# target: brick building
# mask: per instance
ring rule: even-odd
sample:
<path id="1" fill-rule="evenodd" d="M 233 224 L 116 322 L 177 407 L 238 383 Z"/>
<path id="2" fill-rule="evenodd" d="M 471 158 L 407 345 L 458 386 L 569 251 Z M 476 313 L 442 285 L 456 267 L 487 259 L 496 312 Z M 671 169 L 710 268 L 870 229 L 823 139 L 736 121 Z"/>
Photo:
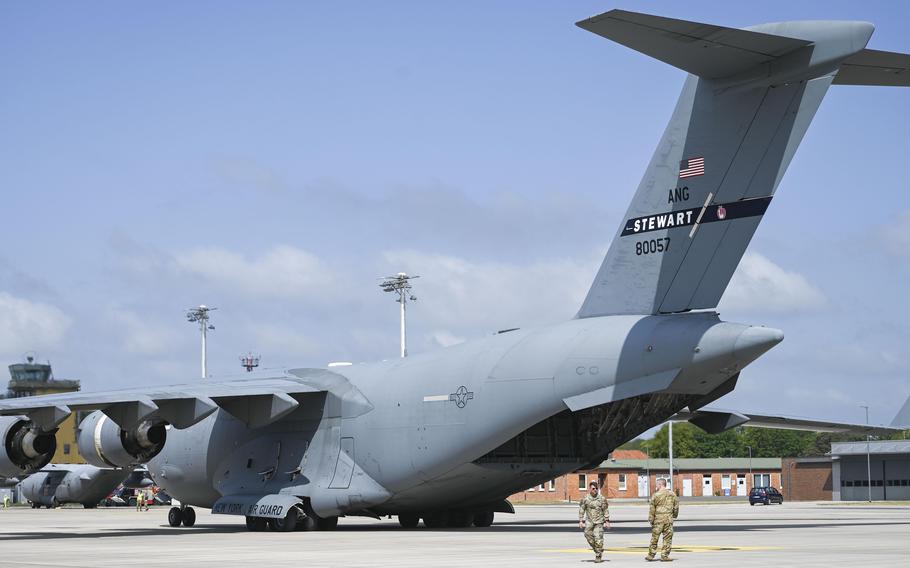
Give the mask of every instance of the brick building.
<path id="1" fill-rule="evenodd" d="M 609 459 L 603 462 L 597 468 L 565 475 L 525 491 L 512 495 L 509 499 L 514 502 L 536 502 L 577 501 L 585 494 L 589 481 L 596 480 L 600 482 L 604 494 L 611 499 L 634 498 L 646 498 L 655 491 L 658 478 L 669 479 L 669 465 L 667 459 L 650 459 L 645 455 L 615 452 Z M 747 496 L 752 486 L 773 486 L 782 489 L 781 458 L 732 458 L 688 459 L 674 459 L 674 483 L 677 493 L 684 497 Z"/>
<path id="2" fill-rule="evenodd" d="M 833 480 L 832 475 L 832 459 L 828 457 L 816 457 L 814 458 L 783 458 L 782 463 L 782 475 L 784 483 L 782 492 L 786 501 L 832 501 Z"/>

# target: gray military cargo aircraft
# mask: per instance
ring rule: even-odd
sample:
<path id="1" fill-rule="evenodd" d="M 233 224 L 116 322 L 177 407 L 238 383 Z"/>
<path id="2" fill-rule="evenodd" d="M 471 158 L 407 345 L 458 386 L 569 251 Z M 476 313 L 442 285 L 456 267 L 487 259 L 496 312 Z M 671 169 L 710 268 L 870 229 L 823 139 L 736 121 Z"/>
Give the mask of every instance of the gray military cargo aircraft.
<path id="1" fill-rule="evenodd" d="M 85 464 L 49 464 L 20 482 L 23 497 L 29 501 L 33 508 L 45 507 L 50 508 L 67 503 L 80 503 L 86 508 L 93 508 L 133 472 L 119 468 L 101 468 Z"/>
<path id="2" fill-rule="evenodd" d="M 127 467 L 146 462 L 155 482 L 186 504 L 212 508 L 213 513 L 243 515 L 250 529 L 334 528 L 340 515 L 396 515 L 403 526 L 489 526 L 496 512 L 510 511 L 506 496 L 573 470 L 601 462 L 618 445 L 673 417 L 688 418 L 713 432 L 750 421 L 749 414 L 712 410 L 705 406 L 733 390 L 744 368 L 784 338 L 778 329 L 721 321 L 715 309 L 821 101 L 831 85 L 910 85 L 910 56 L 865 49 L 874 27 L 866 22 L 800 21 L 761 25 L 742 30 L 616 10 L 579 22 L 578 26 L 689 72 L 677 106 L 576 318 L 553 326 L 509 331 L 438 351 L 380 363 L 251 375 L 238 380 L 215 380 L 170 386 L 25 398 L 0 402 L 1 474 L 15 475 L 41 468 L 53 453 L 53 429 L 74 410 L 94 410 L 81 425 L 79 449 L 94 465 Z M 891 429 L 760 416 L 758 424 L 878 433 Z M 191 526 L 196 519 L 192 506 L 171 509 L 170 524 Z"/>

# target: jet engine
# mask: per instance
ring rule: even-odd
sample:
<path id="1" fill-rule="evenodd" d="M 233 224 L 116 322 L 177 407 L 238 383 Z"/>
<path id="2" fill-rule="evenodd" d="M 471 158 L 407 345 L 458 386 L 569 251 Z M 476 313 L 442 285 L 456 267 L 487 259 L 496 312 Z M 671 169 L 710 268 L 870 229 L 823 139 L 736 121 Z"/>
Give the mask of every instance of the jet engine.
<path id="1" fill-rule="evenodd" d="M 166 441 L 166 423 L 159 418 L 146 419 L 129 429 L 123 429 L 100 411 L 94 411 L 80 422 L 77 444 L 80 452 L 87 462 L 100 468 L 117 467 L 130 467 L 147 462 L 161 451 Z"/>
<path id="2" fill-rule="evenodd" d="M 43 431 L 27 418 L 2 416 L 0 420 L 0 440 L 2 444 L 0 448 L 0 476 L 7 477 L 12 477 L 33 472 L 39 470 L 50 462 L 56 450 L 57 444 L 55 434 L 56 430 L 50 431 Z"/>

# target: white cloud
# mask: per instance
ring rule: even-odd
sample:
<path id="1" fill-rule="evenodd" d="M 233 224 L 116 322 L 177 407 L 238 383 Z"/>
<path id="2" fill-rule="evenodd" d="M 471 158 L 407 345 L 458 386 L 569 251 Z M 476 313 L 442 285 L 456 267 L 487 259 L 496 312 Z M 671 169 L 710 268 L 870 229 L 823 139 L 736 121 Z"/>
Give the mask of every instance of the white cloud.
<path id="1" fill-rule="evenodd" d="M 127 352 L 148 355 L 159 355 L 173 350 L 178 343 L 179 339 L 172 327 L 158 323 L 147 317 L 143 318 L 131 311 L 114 309 L 110 311 L 109 317 L 120 330 L 118 336 L 123 343 L 123 347 Z"/>
<path id="2" fill-rule="evenodd" d="M 799 273 L 786 270 L 760 254 L 748 251 L 743 257 L 720 303 L 720 310 L 747 312 L 753 311 L 785 313 L 811 311 L 821 307 L 826 303 L 824 294 Z"/>
<path id="3" fill-rule="evenodd" d="M 431 333 L 430 337 L 437 346 L 443 347 L 447 347 L 463 343 L 467 340 L 465 337 L 458 336 L 446 330 L 438 330 Z"/>
<path id="4" fill-rule="evenodd" d="M 581 260 L 576 258 L 565 258 L 542 260 L 523 265 L 498 262 L 473 262 L 459 257 L 408 251 L 397 251 L 384 253 L 384 259 L 392 270 L 406 270 L 420 274 L 423 278 L 415 283 L 416 293 L 420 300 L 414 308 L 424 322 L 450 330 L 494 330 L 506 327 L 552 323 L 571 318 L 579 307 L 594 275 L 598 259 Z"/>
<path id="5" fill-rule="evenodd" d="M 316 302 L 324 302 L 327 296 L 334 296 L 341 281 L 333 270 L 320 258 L 306 251 L 287 245 L 278 245 L 256 258 L 249 258 L 241 254 L 215 247 L 198 248 L 176 255 L 175 260 L 180 270 L 197 276 L 212 284 L 233 292 L 256 297 L 286 300 L 312 300 Z"/>
<path id="6" fill-rule="evenodd" d="M 258 324 L 251 324 L 248 328 L 252 335 L 253 344 L 259 346 L 268 353 L 277 354 L 289 360 L 280 362 L 274 361 L 271 363 L 278 363 L 286 365 L 294 365 L 297 358 L 313 356 L 320 353 L 320 344 L 310 336 L 304 334 L 293 328 L 278 324 L 260 323 Z"/>
<path id="7" fill-rule="evenodd" d="M 901 212 L 897 217 L 897 220 L 886 225 L 881 231 L 881 237 L 885 244 L 888 250 L 897 255 L 908 256 L 910 249 L 910 209 Z"/>
<path id="8" fill-rule="evenodd" d="M 63 339 L 73 320 L 58 308 L 49 304 L 32 301 L 14 296 L 5 292 L 0 292 L 0 353 L 7 357 L 16 357 L 29 350 L 39 350 L 57 347 Z"/>

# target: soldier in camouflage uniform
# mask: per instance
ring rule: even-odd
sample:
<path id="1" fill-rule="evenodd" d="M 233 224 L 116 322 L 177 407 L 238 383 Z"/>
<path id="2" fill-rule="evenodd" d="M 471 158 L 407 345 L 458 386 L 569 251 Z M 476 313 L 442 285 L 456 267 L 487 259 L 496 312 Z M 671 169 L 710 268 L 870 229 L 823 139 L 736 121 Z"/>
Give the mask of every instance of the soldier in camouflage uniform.
<path id="1" fill-rule="evenodd" d="M 649 550 L 645 560 L 650 561 L 654 560 L 659 538 L 663 536 L 663 547 L 661 553 L 661 561 L 670 561 L 669 555 L 671 551 L 673 534 L 673 522 L 678 517 L 679 505 L 678 498 L 674 492 L 666 487 L 666 479 L 657 479 L 658 491 L 650 498 L 649 521 L 652 527 L 652 532 Z"/>
<path id="2" fill-rule="evenodd" d="M 595 555 L 595 562 L 602 562 L 603 544 L 603 529 L 610 529 L 608 504 L 607 499 L 598 493 L 598 482 L 591 482 L 589 494 L 580 501 L 579 512 L 579 528 L 583 529 L 585 536 Z"/>

